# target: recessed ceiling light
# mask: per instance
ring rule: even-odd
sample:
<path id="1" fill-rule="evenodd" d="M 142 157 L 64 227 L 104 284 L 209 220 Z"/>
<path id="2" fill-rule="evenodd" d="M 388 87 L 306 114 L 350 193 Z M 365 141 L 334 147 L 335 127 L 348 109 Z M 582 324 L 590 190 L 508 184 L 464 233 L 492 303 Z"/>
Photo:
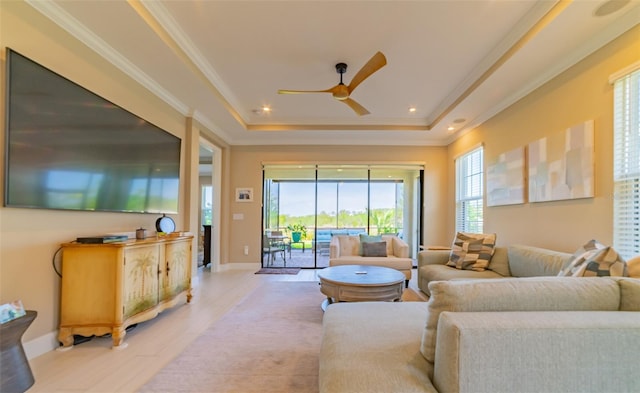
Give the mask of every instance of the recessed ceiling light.
<path id="1" fill-rule="evenodd" d="M 271 108 L 269 106 L 265 105 L 257 109 L 253 109 L 252 112 L 253 113 L 257 115 L 261 115 L 270 113 L 271 112 Z"/>
<path id="2" fill-rule="evenodd" d="M 409 110 L 410 113 L 415 113 L 416 111 L 416 107 L 412 106 L 410 106 L 408 110 Z"/>
<path id="3" fill-rule="evenodd" d="M 449 131 L 451 131 L 455 130 L 455 127 L 454 126 L 450 126 L 446 129 Z"/>

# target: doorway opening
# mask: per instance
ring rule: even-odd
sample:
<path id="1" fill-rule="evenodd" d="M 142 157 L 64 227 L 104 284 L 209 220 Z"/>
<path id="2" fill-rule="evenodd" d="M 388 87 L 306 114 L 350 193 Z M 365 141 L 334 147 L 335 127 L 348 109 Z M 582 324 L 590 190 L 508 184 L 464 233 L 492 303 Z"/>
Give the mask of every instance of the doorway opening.
<path id="1" fill-rule="evenodd" d="M 221 195 L 220 191 L 221 167 L 221 150 L 201 137 L 199 151 L 199 176 L 200 198 L 198 220 L 198 266 L 210 267 L 214 271 L 219 270 L 220 256 L 220 252 L 219 248 L 220 240 L 220 200 Z"/>

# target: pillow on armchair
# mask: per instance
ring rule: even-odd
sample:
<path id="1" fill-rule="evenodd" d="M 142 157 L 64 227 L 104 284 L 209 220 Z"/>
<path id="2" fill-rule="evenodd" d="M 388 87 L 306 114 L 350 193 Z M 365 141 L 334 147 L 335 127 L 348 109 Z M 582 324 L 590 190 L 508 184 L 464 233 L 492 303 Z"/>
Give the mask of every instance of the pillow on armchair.
<path id="1" fill-rule="evenodd" d="M 363 252 L 362 257 L 387 257 L 387 241 L 381 241 L 379 242 L 368 242 L 362 243 Z"/>
<path id="2" fill-rule="evenodd" d="M 383 240 L 381 235 L 375 235 L 359 234 L 360 245 L 359 246 L 359 255 L 363 257 L 363 244 L 366 243 L 379 242 L 383 241 Z"/>

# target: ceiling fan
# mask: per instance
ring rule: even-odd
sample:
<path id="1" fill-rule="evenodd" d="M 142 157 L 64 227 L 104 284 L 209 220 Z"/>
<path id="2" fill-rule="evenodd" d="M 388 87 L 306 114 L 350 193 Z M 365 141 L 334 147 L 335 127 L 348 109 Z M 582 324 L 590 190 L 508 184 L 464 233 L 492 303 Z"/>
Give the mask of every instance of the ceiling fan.
<path id="1" fill-rule="evenodd" d="M 307 91 L 295 90 L 278 90 L 278 94 L 294 94 L 317 93 L 332 93 L 334 98 L 346 104 L 360 116 L 369 114 L 370 112 L 354 100 L 349 97 L 357 86 L 370 76 L 381 68 L 386 65 L 386 58 L 381 52 L 377 52 L 358 72 L 353 78 L 348 86 L 343 83 L 342 78 L 347 68 L 347 64 L 343 63 L 336 64 L 336 70 L 340 75 L 340 83 L 331 88 L 324 90 Z"/>

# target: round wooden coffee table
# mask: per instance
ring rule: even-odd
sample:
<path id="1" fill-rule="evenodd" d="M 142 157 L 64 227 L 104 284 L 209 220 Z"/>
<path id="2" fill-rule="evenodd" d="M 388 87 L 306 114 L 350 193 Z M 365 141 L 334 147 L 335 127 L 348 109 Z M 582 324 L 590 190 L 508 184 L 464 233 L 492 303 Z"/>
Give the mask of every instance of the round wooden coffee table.
<path id="1" fill-rule="evenodd" d="M 318 274 L 320 280 L 321 292 L 328 297 L 322 304 L 323 311 L 330 304 L 334 302 L 382 301 L 400 301 L 402 295 L 405 278 L 404 274 L 392 268 L 362 265 L 342 265 L 322 269 Z"/>

